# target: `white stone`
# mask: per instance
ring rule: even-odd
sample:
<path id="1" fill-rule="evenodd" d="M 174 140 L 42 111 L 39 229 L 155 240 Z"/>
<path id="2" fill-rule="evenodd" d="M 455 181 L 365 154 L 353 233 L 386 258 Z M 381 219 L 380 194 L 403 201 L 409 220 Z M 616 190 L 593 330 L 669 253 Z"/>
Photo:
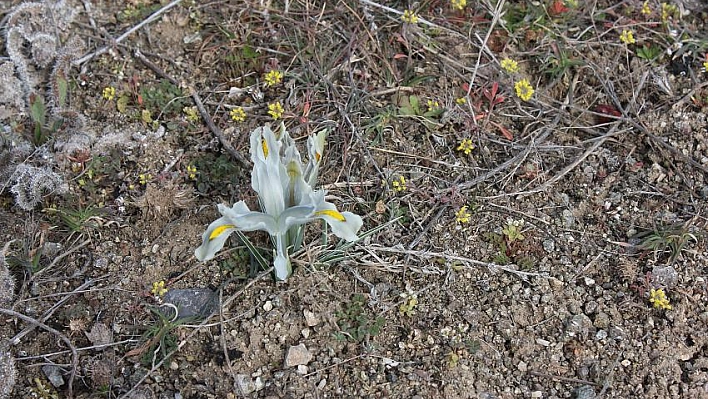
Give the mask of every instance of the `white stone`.
<path id="1" fill-rule="evenodd" d="M 285 367 L 292 367 L 300 365 L 305 365 L 312 360 L 313 356 L 309 351 L 304 344 L 300 344 L 296 346 L 291 346 L 288 350 L 285 360 Z"/>
<path id="2" fill-rule="evenodd" d="M 267 312 L 271 311 L 273 309 L 273 305 L 272 301 L 266 301 L 263 306 L 263 310 Z"/>
<path id="3" fill-rule="evenodd" d="M 303 313 L 305 320 L 307 326 L 310 327 L 317 326 L 315 325 L 319 324 L 319 320 L 316 316 L 315 313 L 308 310 L 303 310 Z"/>
<path id="4" fill-rule="evenodd" d="M 521 372 L 525 372 L 528 370 L 528 366 L 526 362 L 522 361 L 517 365 L 517 367 Z"/>

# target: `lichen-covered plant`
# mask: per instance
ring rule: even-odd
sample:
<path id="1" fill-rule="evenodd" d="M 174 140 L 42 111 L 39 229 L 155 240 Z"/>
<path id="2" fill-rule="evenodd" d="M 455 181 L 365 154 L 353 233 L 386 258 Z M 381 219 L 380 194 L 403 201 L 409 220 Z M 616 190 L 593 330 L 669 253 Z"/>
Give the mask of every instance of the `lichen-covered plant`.
<path id="1" fill-rule="evenodd" d="M 16 376 L 16 372 L 14 363 L 14 359 L 10 353 L 6 342 L 0 342 L 0 399 L 9 397 L 15 384 Z M 6 263 L 5 254 L 8 249 L 10 243 L 7 243 L 4 248 L 0 251 L 0 307 L 6 308 L 11 306 L 14 299 L 14 291 L 15 283 L 13 278 L 9 271 L 7 261 Z"/>
<path id="2" fill-rule="evenodd" d="M 350 212 L 339 212 L 334 204 L 325 201 L 326 191 L 314 189 L 325 141 L 325 131 L 308 139 L 309 160 L 305 167 L 302 162 L 301 156 L 283 124 L 278 138 L 268 126 L 256 128 L 250 135 L 251 159 L 254 164 L 252 174 L 252 186 L 258 195 L 262 212 L 251 211 L 244 201 L 239 201 L 230 208 L 221 204 L 217 207 L 222 217 L 211 223 L 202 236 L 202 245 L 195 250 L 195 257 L 201 261 L 212 259 L 218 251 L 222 249 L 227 238 L 233 232 L 263 230 L 270 234 L 275 244 L 274 257 L 275 276 L 277 280 L 285 280 L 293 273 L 288 252 L 302 240 L 303 226 L 307 223 L 316 219 L 322 219 L 330 226 L 334 234 L 348 241 L 358 240 L 357 233 L 363 224 L 361 217 Z"/>
<path id="3" fill-rule="evenodd" d="M 63 178 L 53 171 L 58 159 L 68 159 L 76 149 L 85 148 L 87 135 L 83 117 L 69 107 L 69 75 L 72 61 L 81 55 L 83 44 L 79 38 L 69 36 L 68 29 L 76 14 L 76 9 L 64 0 L 48 0 L 41 2 L 24 2 L 12 8 L 0 22 L 7 58 L 0 61 L 0 87 L 4 87 L 0 95 L 0 121 L 10 120 L 14 122 L 21 115 L 30 115 L 33 130 L 26 135 L 39 150 L 35 153 L 24 139 L 18 138 L 22 132 L 11 132 L 5 127 L 0 133 L 0 192 L 10 187 L 18 205 L 25 210 L 33 209 L 41 200 L 43 195 L 63 187 Z"/>

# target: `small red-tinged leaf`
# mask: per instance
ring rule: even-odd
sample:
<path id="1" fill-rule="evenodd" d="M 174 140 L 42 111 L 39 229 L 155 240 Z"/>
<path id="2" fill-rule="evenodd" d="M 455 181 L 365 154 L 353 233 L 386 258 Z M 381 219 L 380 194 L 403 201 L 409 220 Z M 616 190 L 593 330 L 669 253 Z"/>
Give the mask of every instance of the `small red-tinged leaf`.
<path id="1" fill-rule="evenodd" d="M 305 117 L 305 120 L 309 115 L 309 113 L 311 108 L 311 104 L 309 101 L 305 103 L 303 109 L 303 117 Z"/>
<path id="2" fill-rule="evenodd" d="M 492 87 L 491 93 L 492 97 L 496 97 L 496 96 L 498 92 L 498 88 L 499 86 L 498 82 L 493 82 Z"/>
<path id="3" fill-rule="evenodd" d="M 406 54 L 398 53 L 394 55 L 393 58 L 395 60 L 407 58 L 407 56 Z"/>
<path id="4" fill-rule="evenodd" d="M 143 98 L 141 94 L 138 94 L 137 97 L 137 102 L 138 106 L 142 107 L 144 102 Z"/>
<path id="5" fill-rule="evenodd" d="M 500 125 L 496 126 L 499 128 L 504 137 L 511 141 L 513 140 L 513 135 L 509 130 L 504 127 Z"/>
<path id="6" fill-rule="evenodd" d="M 496 96 L 494 101 L 493 104 L 494 105 L 496 105 L 504 102 L 506 98 L 505 97 L 500 95 L 501 96 Z"/>
<path id="7" fill-rule="evenodd" d="M 567 8 L 562 0 L 556 0 L 551 3 L 551 4 L 548 10 L 549 16 L 553 17 L 557 16 L 565 12 L 569 11 L 569 8 Z"/>
<path id="8" fill-rule="evenodd" d="M 485 118 L 486 118 L 487 114 L 486 113 L 482 113 L 480 114 L 479 114 L 474 117 L 475 121 L 479 121 Z"/>
<path id="9" fill-rule="evenodd" d="M 469 93 L 470 92 L 470 88 L 468 83 L 466 82 L 462 84 L 462 89 L 465 93 Z"/>
<path id="10" fill-rule="evenodd" d="M 494 126 L 498 128 L 504 137 L 510 141 L 514 140 L 513 139 L 513 134 L 507 129 L 501 125 L 492 121 L 490 121 Z"/>
<path id="11" fill-rule="evenodd" d="M 299 117 L 299 119 L 301 124 L 305 124 L 309 121 L 307 117 L 303 116 Z"/>
<path id="12" fill-rule="evenodd" d="M 615 119 L 610 117 L 616 117 L 622 117 L 621 112 L 617 110 L 614 106 L 607 104 L 600 104 L 593 108 L 593 111 L 597 113 L 612 116 L 608 117 L 602 116 L 596 116 L 597 122 L 600 123 L 608 123 L 614 121 Z"/>

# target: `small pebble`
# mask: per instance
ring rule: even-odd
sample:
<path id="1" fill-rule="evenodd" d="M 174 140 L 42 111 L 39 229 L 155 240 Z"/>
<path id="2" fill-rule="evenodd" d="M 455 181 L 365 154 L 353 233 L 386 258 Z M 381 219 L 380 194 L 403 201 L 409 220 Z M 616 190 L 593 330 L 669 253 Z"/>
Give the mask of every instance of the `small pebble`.
<path id="1" fill-rule="evenodd" d="M 285 367 L 292 367 L 301 365 L 305 365 L 312 360 L 313 356 L 309 351 L 304 344 L 300 344 L 296 346 L 291 346 L 288 350 L 285 361 Z"/>
<path id="2" fill-rule="evenodd" d="M 263 310 L 267 312 L 271 311 L 273 309 L 273 305 L 272 301 L 266 301 L 263 306 Z"/>

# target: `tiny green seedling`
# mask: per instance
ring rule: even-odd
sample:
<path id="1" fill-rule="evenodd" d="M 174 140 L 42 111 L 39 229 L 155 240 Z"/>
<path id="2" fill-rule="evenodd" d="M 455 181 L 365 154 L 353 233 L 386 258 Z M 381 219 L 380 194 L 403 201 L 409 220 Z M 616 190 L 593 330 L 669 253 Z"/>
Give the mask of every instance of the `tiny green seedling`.
<path id="1" fill-rule="evenodd" d="M 385 322 L 385 318 L 378 316 L 372 320 L 365 310 L 366 302 L 364 295 L 360 294 L 354 294 L 344 310 L 336 313 L 337 323 L 340 331 L 334 334 L 336 339 L 341 340 L 348 340 L 356 342 L 363 342 L 367 337 L 378 335 Z"/>

